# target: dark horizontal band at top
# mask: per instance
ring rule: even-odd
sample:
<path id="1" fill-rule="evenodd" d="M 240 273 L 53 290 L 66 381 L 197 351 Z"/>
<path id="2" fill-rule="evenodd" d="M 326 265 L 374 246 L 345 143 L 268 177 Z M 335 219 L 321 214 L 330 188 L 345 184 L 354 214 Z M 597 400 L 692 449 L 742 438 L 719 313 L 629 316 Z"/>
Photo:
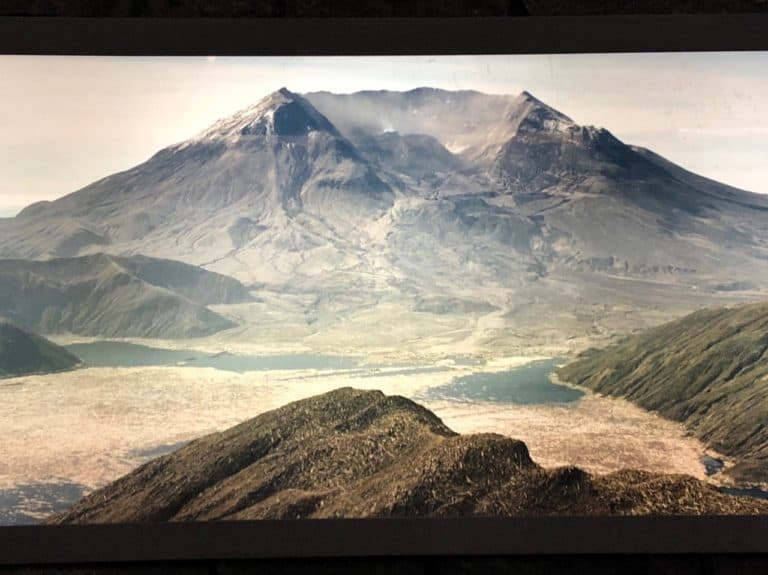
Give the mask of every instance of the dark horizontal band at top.
<path id="1" fill-rule="evenodd" d="M 734 14 L 730 15 L 689 15 L 485 18 L 360 19 L 354 18 L 280 19 L 68 18 L 42 18 L 20 17 L 0 18 L 0 54 L 135 55 L 425 55 L 486 54 L 768 50 L 768 14 Z"/>

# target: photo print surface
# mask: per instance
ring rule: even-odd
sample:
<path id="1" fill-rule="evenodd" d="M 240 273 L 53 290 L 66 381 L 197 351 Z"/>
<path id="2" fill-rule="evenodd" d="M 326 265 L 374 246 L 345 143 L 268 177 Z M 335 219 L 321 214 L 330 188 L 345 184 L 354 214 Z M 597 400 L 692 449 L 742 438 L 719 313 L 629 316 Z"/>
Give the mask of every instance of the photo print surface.
<path id="1" fill-rule="evenodd" d="M 0 525 L 323 518 L 584 515 L 707 515 L 768 513 L 768 111 L 767 52 L 439 57 L 0 57 L 0 511 Z"/>

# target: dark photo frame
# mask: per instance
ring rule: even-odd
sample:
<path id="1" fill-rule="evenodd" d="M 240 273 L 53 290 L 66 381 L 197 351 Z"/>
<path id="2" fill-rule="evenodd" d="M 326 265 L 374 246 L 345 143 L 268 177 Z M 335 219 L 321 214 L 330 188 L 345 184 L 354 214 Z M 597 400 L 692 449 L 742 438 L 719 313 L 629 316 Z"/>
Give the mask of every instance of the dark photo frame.
<path id="1" fill-rule="evenodd" d="M 264 521 L 109 525 L 0 527 L 0 565 L 210 560 L 260 558 L 539 554 L 613 554 L 768 553 L 768 516 L 708 516 L 700 517 L 574 517 Z M 745 51 L 768 50 L 768 15 L 742 15 L 577 17 L 501 19 L 307 19 L 295 20 L 0 18 L 0 54 L 81 55 L 423 55 L 715 51 Z"/>

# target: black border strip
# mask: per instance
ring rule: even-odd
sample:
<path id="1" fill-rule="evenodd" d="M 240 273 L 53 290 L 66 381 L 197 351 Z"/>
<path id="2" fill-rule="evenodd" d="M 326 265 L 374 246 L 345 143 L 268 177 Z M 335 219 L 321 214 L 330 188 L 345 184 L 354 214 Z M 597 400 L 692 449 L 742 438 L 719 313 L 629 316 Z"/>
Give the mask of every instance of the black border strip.
<path id="1" fill-rule="evenodd" d="M 27 564 L 210 560 L 214 559 L 347 557 L 507 555 L 512 554 L 622 554 L 759 553 L 768 551 L 768 516 L 724 517 L 577 517 L 420 519 L 375 519 L 259 521 L 64 526 L 0 527 L 0 565 Z"/>
<path id="2" fill-rule="evenodd" d="M 768 553 L 768 516 L 756 517 L 696 517 L 572 518 L 564 517 L 510 518 L 323 520 L 64 526 L 0 527 L 0 565 L 70 563 L 90 563 L 261 558 L 502 555 L 507 554 Z M 147 55 L 406 55 L 768 50 L 768 14 L 744 15 L 689 15 L 481 19 L 309 19 L 301 20 L 18 18 L 0 18 L 0 54 Z"/>
<path id="3" fill-rule="evenodd" d="M 143 19 L 49 18 L 27 17 L 0 18 L 0 54 L 134 55 L 430 55 L 544 53 L 568 53 L 754 50 L 768 49 L 768 14 L 738 14 L 726 16 L 710 15 L 612 16 L 582 17 L 447 18 L 333 19 L 322 18 L 302 19 Z"/>

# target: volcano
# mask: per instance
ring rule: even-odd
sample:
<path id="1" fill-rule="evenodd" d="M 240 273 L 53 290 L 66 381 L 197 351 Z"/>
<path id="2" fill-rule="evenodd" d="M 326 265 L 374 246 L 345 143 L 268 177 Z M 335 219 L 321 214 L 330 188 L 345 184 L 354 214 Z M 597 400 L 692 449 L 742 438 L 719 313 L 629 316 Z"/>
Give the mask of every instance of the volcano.
<path id="1" fill-rule="evenodd" d="M 261 303 L 229 310 L 241 330 L 237 337 L 280 337 L 263 325 L 290 325 L 290 337 L 330 346 L 363 344 L 358 334 L 373 324 L 384 325 L 372 343 L 463 346 L 494 350 L 600 338 L 644 328 L 705 306 L 763 298 L 768 287 L 768 199 L 691 173 L 648 150 L 626 144 L 604 128 L 582 125 L 527 92 L 511 96 L 422 88 L 404 92 L 370 91 L 341 95 L 322 92 L 300 95 L 283 88 L 179 144 L 169 146 L 134 168 L 107 177 L 55 201 L 34 204 L 0 224 L 0 257 L 22 259 L 74 258 L 99 253 L 176 260 L 235 278 L 247 286 Z"/>

